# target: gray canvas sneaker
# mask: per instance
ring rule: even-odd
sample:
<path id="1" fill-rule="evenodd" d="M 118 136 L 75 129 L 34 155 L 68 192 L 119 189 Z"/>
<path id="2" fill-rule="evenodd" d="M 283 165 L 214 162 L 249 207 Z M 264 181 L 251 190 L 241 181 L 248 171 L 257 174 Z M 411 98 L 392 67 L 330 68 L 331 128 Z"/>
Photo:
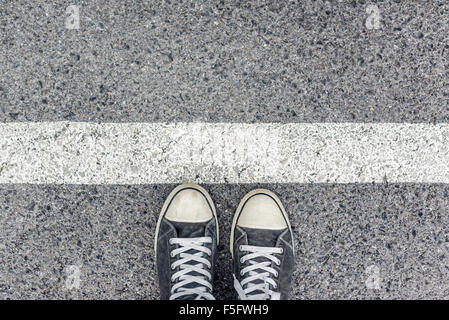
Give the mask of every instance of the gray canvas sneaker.
<path id="1" fill-rule="evenodd" d="M 283 300 L 288 299 L 292 280 L 292 275 L 294 268 L 294 251 L 293 236 L 287 214 L 280 200 L 273 192 L 263 189 L 257 189 L 250 192 L 241 200 L 234 217 L 231 231 L 230 248 L 233 260 L 234 286 L 239 300 L 258 300 L 262 299 Z"/>
<path id="2" fill-rule="evenodd" d="M 156 229 L 155 253 L 161 298 L 163 300 L 188 300 L 192 299 L 203 300 L 213 300 L 212 288 L 216 250 L 218 239 L 218 225 L 215 207 L 209 194 L 204 188 L 193 184 L 185 184 L 177 187 L 172 191 L 166 200 L 161 211 Z"/>

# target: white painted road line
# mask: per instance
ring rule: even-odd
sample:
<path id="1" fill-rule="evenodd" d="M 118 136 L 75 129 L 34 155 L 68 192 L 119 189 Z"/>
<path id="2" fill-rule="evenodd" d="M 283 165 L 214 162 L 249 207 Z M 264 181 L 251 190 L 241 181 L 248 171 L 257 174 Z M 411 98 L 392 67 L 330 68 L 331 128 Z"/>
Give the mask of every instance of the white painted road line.
<path id="1" fill-rule="evenodd" d="M 129 184 L 197 182 L 202 183 L 356 183 L 382 182 L 449 183 L 449 124 L 338 123 L 274 124 L 198 123 L 101 123 L 56 122 L 24 123 L 0 123 L 0 183 L 65 184 Z"/>

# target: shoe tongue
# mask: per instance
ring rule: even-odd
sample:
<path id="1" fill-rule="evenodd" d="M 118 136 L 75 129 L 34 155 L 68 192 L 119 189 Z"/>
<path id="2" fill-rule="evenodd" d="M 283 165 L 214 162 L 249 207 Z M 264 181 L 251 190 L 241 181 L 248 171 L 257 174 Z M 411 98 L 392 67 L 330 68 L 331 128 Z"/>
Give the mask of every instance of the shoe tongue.
<path id="1" fill-rule="evenodd" d="M 207 224 L 211 221 L 209 221 L 202 223 L 197 223 L 177 222 L 169 221 L 175 227 L 177 234 L 177 238 L 193 238 L 204 237 Z M 186 295 L 179 298 L 181 300 L 192 300 L 196 299 L 197 295 Z M 186 288 L 193 288 L 198 287 L 198 283 L 191 283 L 183 287 Z M 205 279 L 203 275 L 196 272 L 190 272 L 189 275 L 193 276 L 197 276 L 201 277 Z M 195 261 L 190 261 L 186 264 L 195 265 L 199 263 Z M 189 250 L 185 252 L 187 253 L 194 254 L 198 251 L 193 250 Z M 204 253 L 203 257 L 208 257 Z"/>
<path id="2" fill-rule="evenodd" d="M 205 235 L 205 231 L 206 227 L 209 222 L 209 221 L 202 223 L 194 223 L 180 222 L 176 222 L 170 221 L 170 222 L 175 228 L 177 233 L 177 237 L 180 238 L 189 238 L 204 237 Z"/>
<path id="3" fill-rule="evenodd" d="M 276 247 L 277 241 L 279 237 L 286 229 L 280 230 L 270 230 L 264 229 L 246 228 L 242 228 L 245 232 L 247 236 L 248 245 L 252 246 L 267 247 Z M 259 257 L 252 260 L 258 262 L 270 261 L 263 257 Z M 251 293 L 251 295 L 262 294 L 265 292 L 261 290 L 256 290 Z M 260 284 L 264 281 L 259 279 L 251 282 L 254 284 Z M 256 269 L 255 272 L 265 272 L 262 270 Z M 246 289 L 249 284 L 247 284 L 243 287 Z"/>
<path id="4" fill-rule="evenodd" d="M 275 247 L 277 243 L 279 237 L 286 229 L 278 230 L 257 229 L 255 228 L 242 228 L 247 235 L 248 245 L 252 246 L 271 247 Z"/>

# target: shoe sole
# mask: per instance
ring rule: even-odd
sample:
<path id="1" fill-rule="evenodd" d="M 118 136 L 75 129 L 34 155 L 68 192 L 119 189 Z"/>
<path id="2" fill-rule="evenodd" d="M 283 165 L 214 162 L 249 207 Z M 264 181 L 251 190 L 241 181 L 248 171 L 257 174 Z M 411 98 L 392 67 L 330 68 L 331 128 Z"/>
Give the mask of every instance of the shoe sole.
<path id="1" fill-rule="evenodd" d="M 211 207 L 213 212 L 214 217 L 216 222 L 217 232 L 217 246 L 219 242 L 219 235 L 218 220 L 214 203 L 211 197 L 207 191 L 202 187 L 196 184 L 182 184 L 173 189 L 170 193 L 165 201 L 160 213 L 156 227 L 155 235 L 154 250 L 155 259 L 157 259 L 157 244 L 160 224 L 167 208 L 173 198 L 180 190 L 188 188 L 194 189 L 199 191 L 205 196 Z"/>
<path id="2" fill-rule="evenodd" d="M 243 207 L 246 201 L 251 197 L 257 194 L 265 194 L 271 197 L 277 204 L 281 210 L 282 213 L 286 222 L 292 238 L 292 243 L 293 253 L 295 253 L 295 249 L 293 237 L 293 234 L 288 216 L 282 203 L 276 194 L 269 190 L 265 189 L 256 189 L 251 191 L 244 196 L 240 202 L 234 215 L 234 216 L 231 228 L 230 243 L 230 251 L 233 259 L 234 257 L 233 253 L 234 241 L 234 232 L 238 218 Z"/>

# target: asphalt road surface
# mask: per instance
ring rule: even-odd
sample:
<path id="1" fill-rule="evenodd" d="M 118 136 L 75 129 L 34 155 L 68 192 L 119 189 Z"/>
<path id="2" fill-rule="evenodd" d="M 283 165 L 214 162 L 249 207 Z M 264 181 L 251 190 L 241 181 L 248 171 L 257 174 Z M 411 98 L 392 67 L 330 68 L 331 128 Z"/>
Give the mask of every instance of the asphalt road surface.
<path id="1" fill-rule="evenodd" d="M 424 1 L 257 1 L 185 2 L 181 5 L 171 1 L 18 1 L 0 0 L 0 124 L 62 121 L 108 123 L 177 123 L 182 122 L 221 123 L 403 123 L 444 124 L 449 122 L 449 4 L 446 0 Z M 231 219 L 241 197 L 254 187 L 266 187 L 277 193 L 285 205 L 291 219 L 297 249 L 292 299 L 449 299 L 449 183 L 391 182 L 372 183 L 223 183 L 203 184 L 210 192 L 217 206 L 220 229 L 215 295 L 219 299 L 231 298 L 233 294 L 230 254 L 228 248 Z M 157 217 L 166 196 L 176 184 L 59 184 L 1 183 L 0 188 L 0 299 L 158 299 L 159 295 L 153 252 L 153 241 Z M 5 167 L 6 163 L 0 163 L 0 181 Z"/>

